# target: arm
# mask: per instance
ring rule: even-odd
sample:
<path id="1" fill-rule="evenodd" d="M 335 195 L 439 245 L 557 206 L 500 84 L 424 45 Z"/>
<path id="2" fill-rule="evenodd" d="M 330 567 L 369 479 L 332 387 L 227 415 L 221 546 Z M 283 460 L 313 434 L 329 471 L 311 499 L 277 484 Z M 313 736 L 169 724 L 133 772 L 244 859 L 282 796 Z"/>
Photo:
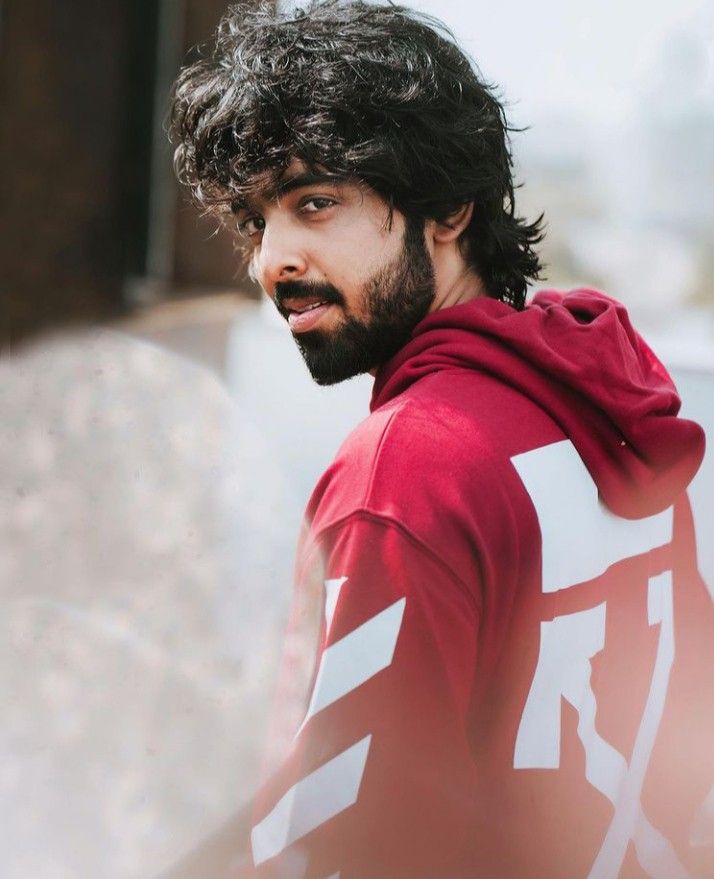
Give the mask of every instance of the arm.
<path id="1" fill-rule="evenodd" d="M 473 763 L 465 734 L 476 660 L 478 611 L 474 592 L 467 589 L 437 557 L 395 523 L 362 512 L 351 517 L 321 540 L 322 557 L 314 560 L 325 580 L 325 617 L 309 708 L 286 761 L 258 797 L 252 832 L 252 850 L 258 877 L 296 875 L 309 879 L 351 879 L 442 877 L 466 875 L 473 863 L 471 848 L 477 820 Z"/>

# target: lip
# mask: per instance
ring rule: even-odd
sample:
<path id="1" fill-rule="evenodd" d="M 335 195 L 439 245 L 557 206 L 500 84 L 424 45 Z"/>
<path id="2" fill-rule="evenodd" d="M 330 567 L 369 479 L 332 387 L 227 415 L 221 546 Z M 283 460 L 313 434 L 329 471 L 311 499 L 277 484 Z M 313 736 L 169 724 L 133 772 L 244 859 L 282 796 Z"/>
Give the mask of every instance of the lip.
<path id="1" fill-rule="evenodd" d="M 327 311 L 332 307 L 333 303 L 326 303 L 306 312 L 300 313 L 291 311 L 288 317 L 288 321 L 291 331 L 295 333 L 304 332 L 313 328 L 316 323 L 320 321 Z"/>

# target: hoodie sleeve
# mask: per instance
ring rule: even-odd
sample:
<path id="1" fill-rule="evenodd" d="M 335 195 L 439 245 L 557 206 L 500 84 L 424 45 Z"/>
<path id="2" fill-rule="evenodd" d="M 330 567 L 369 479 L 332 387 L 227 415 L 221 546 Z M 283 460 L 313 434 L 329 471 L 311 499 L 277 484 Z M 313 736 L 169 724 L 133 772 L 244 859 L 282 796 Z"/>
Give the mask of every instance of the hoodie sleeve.
<path id="1" fill-rule="evenodd" d="M 466 725 L 475 668 L 479 614 L 475 597 L 435 555 L 393 521 L 359 512 L 323 536 L 311 564 L 304 567 L 304 577 L 314 576 L 316 564 L 324 581 L 324 617 L 309 705 L 287 759 L 259 795 L 250 842 L 257 876 L 314 879 L 389 879 L 464 876 L 474 861 L 468 851 L 477 821 L 473 762 L 467 742 Z M 444 852 L 451 852 L 452 864 L 445 863 Z"/>

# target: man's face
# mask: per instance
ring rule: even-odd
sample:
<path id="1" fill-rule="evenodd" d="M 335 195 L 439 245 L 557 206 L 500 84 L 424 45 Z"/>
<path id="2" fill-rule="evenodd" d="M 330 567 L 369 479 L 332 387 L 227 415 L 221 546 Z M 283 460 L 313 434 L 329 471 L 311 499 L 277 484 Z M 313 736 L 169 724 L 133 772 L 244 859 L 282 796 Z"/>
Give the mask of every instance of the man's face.
<path id="1" fill-rule="evenodd" d="M 276 193 L 257 198 L 236 216 L 240 232 L 252 243 L 251 272 L 287 321 L 315 382 L 326 386 L 374 369 L 392 357 L 408 340 L 415 325 L 427 314 L 436 294 L 432 264 L 424 243 L 423 223 L 409 221 L 396 210 L 390 226 L 387 203 L 366 186 L 306 170 L 302 163 L 293 162 L 282 176 Z"/>

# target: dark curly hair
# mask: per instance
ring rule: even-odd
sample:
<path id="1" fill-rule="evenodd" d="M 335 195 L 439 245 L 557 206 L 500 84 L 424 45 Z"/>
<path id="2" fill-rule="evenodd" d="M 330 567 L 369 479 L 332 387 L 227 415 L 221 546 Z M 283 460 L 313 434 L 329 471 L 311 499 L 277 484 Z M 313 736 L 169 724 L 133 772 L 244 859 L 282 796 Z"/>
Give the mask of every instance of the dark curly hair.
<path id="1" fill-rule="evenodd" d="M 460 238 L 463 255 L 480 276 L 489 295 L 522 309 L 528 280 L 539 278 L 542 267 L 533 246 L 543 239 L 543 214 L 532 224 L 516 216 L 508 122 L 502 105 L 442 22 L 399 5 L 315 0 L 307 7 L 280 14 L 271 3 L 243 3 L 230 7 L 219 25 L 213 53 L 181 70 L 171 102 L 170 133 L 176 145 L 174 160 L 178 179 L 189 187 L 196 202 L 206 210 L 237 209 L 258 183 L 279 175 L 295 157 L 309 166 L 363 181 L 407 217 L 441 221 L 468 202 L 474 201 L 473 219 Z"/>

